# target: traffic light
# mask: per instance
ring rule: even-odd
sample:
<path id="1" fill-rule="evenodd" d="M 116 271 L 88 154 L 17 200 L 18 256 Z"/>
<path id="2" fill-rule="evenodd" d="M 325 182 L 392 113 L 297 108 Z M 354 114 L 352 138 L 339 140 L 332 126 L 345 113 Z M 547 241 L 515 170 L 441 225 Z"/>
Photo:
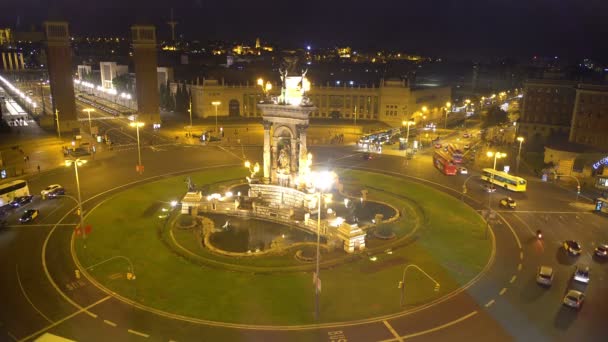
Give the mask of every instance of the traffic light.
<path id="1" fill-rule="evenodd" d="M 577 185 L 577 194 L 580 194 L 581 189 L 580 185 Z"/>

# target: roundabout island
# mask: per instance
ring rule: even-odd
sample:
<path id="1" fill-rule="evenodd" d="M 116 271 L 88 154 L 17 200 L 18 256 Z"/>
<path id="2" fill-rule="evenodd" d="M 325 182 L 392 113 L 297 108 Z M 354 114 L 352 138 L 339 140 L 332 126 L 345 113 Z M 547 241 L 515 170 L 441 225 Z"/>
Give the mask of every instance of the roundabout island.
<path id="1" fill-rule="evenodd" d="M 123 301 L 170 317 L 229 326 L 316 326 L 320 323 L 367 322 L 376 318 L 402 314 L 431 303 L 440 305 L 443 298 L 473 283 L 492 261 L 493 236 L 486 237 L 486 224 L 476 212 L 456 199 L 424 185 L 397 177 L 355 170 L 339 169 L 343 195 L 354 194 L 366 190 L 366 202 L 385 203 L 399 213 L 381 223 L 369 225 L 365 232 L 365 248 L 349 253 L 339 246 L 331 246 L 331 238 L 321 239 L 321 284 L 319 321 L 315 321 L 313 275 L 315 271 L 315 232 L 267 220 L 203 212 L 184 214 L 170 202 L 185 195 L 184 176 L 168 178 L 131 188 L 112 197 L 96 206 L 88 215 L 87 222 L 99 228 L 85 240 L 73 237 L 72 252 L 81 270 L 94 284 Z M 191 174 L 190 179 L 211 194 L 236 187 L 247 174 L 246 169 L 233 167 L 213 169 Z M 214 245 L 210 248 L 205 243 L 204 225 L 212 232 L 206 236 Z M 248 249 L 242 252 L 233 251 L 243 247 L 243 240 Z M 331 203 L 344 206 L 343 201 Z"/>

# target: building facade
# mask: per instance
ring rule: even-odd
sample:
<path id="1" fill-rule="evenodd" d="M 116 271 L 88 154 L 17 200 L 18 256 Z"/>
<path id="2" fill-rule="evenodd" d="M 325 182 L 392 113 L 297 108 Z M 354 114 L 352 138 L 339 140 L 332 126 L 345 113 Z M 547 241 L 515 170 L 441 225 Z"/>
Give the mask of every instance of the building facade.
<path id="1" fill-rule="evenodd" d="M 569 141 L 599 148 L 608 149 L 608 86 L 591 85 L 579 84 L 576 89 L 576 94 L 570 129 Z"/>
<path id="2" fill-rule="evenodd" d="M 317 85 L 313 84 L 310 90 L 307 94 L 316 108 L 310 115 L 311 118 L 329 119 L 334 118 L 365 120 L 379 120 L 394 126 L 400 126 L 403 120 L 422 120 L 422 117 L 414 117 L 414 113 L 421 111 L 422 107 L 427 107 L 426 120 L 440 120 L 442 116 L 442 108 L 446 102 L 451 101 L 451 87 L 437 87 L 417 89 L 410 88 L 405 81 L 397 80 L 380 81 L 380 87 L 356 87 L 340 86 L 334 87 Z M 223 84 L 216 80 L 203 80 L 202 84 L 196 84 L 188 85 L 192 99 L 193 115 L 200 117 L 213 117 L 216 113 L 216 107 L 211 102 L 221 102 L 217 107 L 217 116 L 261 117 L 262 113 L 257 105 L 263 98 L 263 92 L 260 86 L 248 85 L 229 85 Z M 274 84 L 270 94 L 278 95 L 280 85 Z M 172 93 L 176 91 L 177 85 L 173 83 L 171 87 Z"/>
<path id="3" fill-rule="evenodd" d="M 524 93 L 523 104 L 521 112 L 519 134 L 525 137 L 532 142 L 546 142 L 549 138 L 562 136 L 567 137 L 570 131 L 570 127 L 576 94 L 576 83 L 571 81 L 551 80 L 529 80 L 524 83 Z"/>

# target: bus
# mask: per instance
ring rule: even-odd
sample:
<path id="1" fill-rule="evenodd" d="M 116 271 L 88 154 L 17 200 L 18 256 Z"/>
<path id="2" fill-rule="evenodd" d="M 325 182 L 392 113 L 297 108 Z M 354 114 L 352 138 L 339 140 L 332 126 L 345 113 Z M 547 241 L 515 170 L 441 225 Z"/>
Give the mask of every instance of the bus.
<path id="1" fill-rule="evenodd" d="M 433 162 L 436 168 L 440 170 L 443 174 L 448 175 L 457 175 L 457 167 L 453 163 L 450 158 L 448 154 L 439 151 L 435 151 L 433 158 Z"/>
<path id="2" fill-rule="evenodd" d="M 459 164 L 463 162 L 463 153 L 456 145 L 452 144 L 448 144 L 448 151 L 454 163 Z"/>
<path id="3" fill-rule="evenodd" d="M 523 178 L 511 175 L 503 171 L 500 171 L 489 168 L 484 168 L 482 171 L 481 179 L 490 183 L 492 183 L 505 189 L 518 192 L 522 192 L 526 191 L 527 181 Z"/>
<path id="4" fill-rule="evenodd" d="M 26 181 L 22 180 L 17 180 L 10 182 L 0 184 L 0 206 L 5 205 L 12 201 L 15 197 L 26 196 L 30 195 L 29 189 Z"/>

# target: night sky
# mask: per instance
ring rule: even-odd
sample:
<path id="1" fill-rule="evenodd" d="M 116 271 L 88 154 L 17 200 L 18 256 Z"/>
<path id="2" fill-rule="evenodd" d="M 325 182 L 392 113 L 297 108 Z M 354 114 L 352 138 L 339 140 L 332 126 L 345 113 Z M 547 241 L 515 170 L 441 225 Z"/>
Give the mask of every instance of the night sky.
<path id="1" fill-rule="evenodd" d="M 325 47 L 348 44 L 358 48 L 397 48 L 408 51 L 440 56 L 524 56 L 539 55 L 572 58 L 590 57 L 602 61 L 608 61 L 608 0 L 393 0 L 348 1 L 340 0 L 281 1 L 249 0 L 198 0 L 168 1 L 148 0 L 3 0 L 0 6 L 0 26 L 16 27 L 18 21 L 22 30 L 49 18 L 61 18 L 69 21 L 74 35 L 127 35 L 129 25 L 136 22 L 157 24 L 160 37 L 168 37 L 167 21 L 170 7 L 174 7 L 178 33 L 183 34 L 186 39 L 251 41 L 257 37 L 288 47 L 310 45 Z"/>

